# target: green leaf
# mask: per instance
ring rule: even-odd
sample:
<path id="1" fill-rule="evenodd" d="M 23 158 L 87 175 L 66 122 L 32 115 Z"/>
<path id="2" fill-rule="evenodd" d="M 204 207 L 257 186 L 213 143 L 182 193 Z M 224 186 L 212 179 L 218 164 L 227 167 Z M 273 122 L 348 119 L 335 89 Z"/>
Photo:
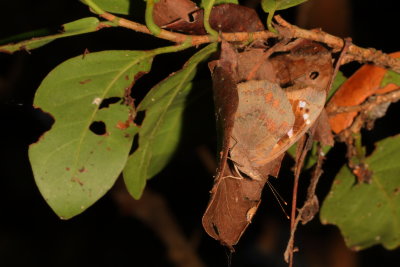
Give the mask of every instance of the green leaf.
<path id="1" fill-rule="evenodd" d="M 364 249 L 377 244 L 381 244 L 388 249 L 394 249 L 400 245 L 400 182 L 399 178 L 400 168 L 400 135 L 380 141 L 376 145 L 376 149 L 372 155 L 367 158 L 366 162 L 373 173 L 371 184 L 357 183 L 354 176 L 347 167 L 343 167 L 335 179 L 330 192 L 324 202 L 322 207 L 320 217 L 323 224 L 335 224 L 340 228 L 343 236 L 348 247 L 358 250 Z"/>
<path id="2" fill-rule="evenodd" d="M 264 12 L 269 13 L 276 12 L 274 11 L 286 9 L 300 4 L 307 1 L 308 0 L 262 0 L 261 4 L 264 11 Z"/>
<path id="3" fill-rule="evenodd" d="M 152 89 L 138 106 L 138 112 L 145 112 L 145 117 L 141 126 L 135 128 L 138 135 L 138 148 L 129 158 L 123 173 L 124 179 L 130 194 L 136 199 L 140 198 L 146 183 L 146 180 L 151 178 L 162 170 L 168 163 L 171 159 L 179 144 L 182 127 L 183 112 L 187 104 L 189 94 L 193 87 L 192 81 L 197 71 L 198 64 L 207 59 L 210 55 L 216 51 L 217 45 L 214 43 L 204 48 L 198 52 L 186 63 L 182 69 L 161 82 Z"/>
<path id="4" fill-rule="evenodd" d="M 328 103 L 331 98 L 336 92 L 340 87 L 347 79 L 340 70 L 337 74 L 335 77 L 331 88 L 329 92 L 328 91 L 327 101 Z"/>
<path id="5" fill-rule="evenodd" d="M 239 0 L 201 0 L 201 4 L 200 5 L 204 10 L 204 27 L 206 30 L 206 32 L 215 38 L 217 38 L 218 34 L 218 32 L 214 30 L 211 26 L 209 22 L 210 17 L 213 6 L 221 4 L 228 4 L 226 3 L 239 4 L 238 1 Z"/>
<path id="6" fill-rule="evenodd" d="M 318 159 L 318 154 L 317 156 L 318 150 L 318 142 L 313 142 L 313 146 L 312 146 L 311 150 L 307 156 L 304 163 L 304 167 L 302 167 L 306 170 L 309 169 L 315 165 Z M 332 147 L 330 146 L 322 146 L 322 152 L 325 155 L 329 152 Z"/>
<path id="7" fill-rule="evenodd" d="M 218 36 L 218 32 L 213 29 L 210 24 L 209 21 L 211 13 L 211 11 L 214 5 L 216 0 L 202 0 L 201 2 L 201 6 L 204 10 L 204 22 L 203 20 L 204 27 L 207 33 L 212 36 L 216 39 Z"/>
<path id="8" fill-rule="evenodd" d="M 223 4 L 229 4 L 227 3 L 235 4 L 239 4 L 239 1 L 237 0 L 214 0 L 213 5 L 213 6 Z M 204 7 L 209 5 L 212 0 L 201 0 L 200 7 L 204 8 Z"/>
<path id="9" fill-rule="evenodd" d="M 38 48 L 47 44 L 57 39 L 97 31 L 103 27 L 111 25 L 107 22 L 100 22 L 97 18 L 93 17 L 87 17 L 62 25 L 63 32 L 46 36 L 42 36 L 42 35 L 51 33 L 49 32 L 51 31 L 44 29 L 21 34 L 8 38 L 4 40 L 0 41 L 0 43 L 5 43 L 12 42 L 16 40 L 30 39 L 16 43 L 12 43 L 0 46 L 0 52 L 11 53 L 21 50 L 27 50 L 27 51 Z"/>
<path id="10" fill-rule="evenodd" d="M 226 4 L 230 3 L 233 4 L 239 4 L 239 1 L 237 0 L 215 0 L 214 5 L 215 7 L 215 5 Z"/>
<path id="11" fill-rule="evenodd" d="M 395 72 L 391 70 L 388 70 L 385 74 L 381 82 L 381 87 L 384 87 L 389 84 L 397 84 L 395 85 L 400 86 L 400 74 Z"/>
<path id="12" fill-rule="evenodd" d="M 125 165 L 134 136 L 134 127 L 124 127 L 134 109 L 124 103 L 123 98 L 126 92 L 140 75 L 149 71 L 154 53 L 138 51 L 105 51 L 76 57 L 64 62 L 50 72 L 39 87 L 34 100 L 34 105 L 51 114 L 55 121 L 50 130 L 44 134 L 36 144 L 30 145 L 29 156 L 37 186 L 47 202 L 57 215 L 64 219 L 70 218 L 84 211 L 106 193 L 112 186 Z M 111 100 L 118 100 L 108 102 L 108 106 L 104 104 Z"/>
<path id="13" fill-rule="evenodd" d="M 130 4 L 131 0 L 92 0 L 92 1 L 105 11 L 113 13 L 118 14 L 128 15 L 130 10 Z"/>
<path id="14" fill-rule="evenodd" d="M 317 153 L 318 151 L 318 143 L 320 142 L 314 141 L 311 149 L 308 153 L 305 159 L 303 167 L 304 170 L 307 170 L 314 166 L 317 161 L 318 157 Z M 291 146 L 286 152 L 295 159 L 297 144 L 297 142 Z M 322 152 L 326 155 L 332 147 L 330 146 L 323 146 L 322 148 Z"/>

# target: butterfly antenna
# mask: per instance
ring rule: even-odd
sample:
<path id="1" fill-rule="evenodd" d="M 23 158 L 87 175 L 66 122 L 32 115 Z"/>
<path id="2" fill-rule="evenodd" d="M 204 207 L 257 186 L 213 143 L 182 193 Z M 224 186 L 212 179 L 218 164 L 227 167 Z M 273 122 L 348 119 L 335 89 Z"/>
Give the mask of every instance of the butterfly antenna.
<path id="1" fill-rule="evenodd" d="M 287 219 L 291 219 L 290 218 L 283 206 L 287 206 L 287 203 L 279 193 L 272 185 L 267 178 L 267 182 L 268 186 L 272 192 L 280 207 L 283 212 L 287 218 Z"/>

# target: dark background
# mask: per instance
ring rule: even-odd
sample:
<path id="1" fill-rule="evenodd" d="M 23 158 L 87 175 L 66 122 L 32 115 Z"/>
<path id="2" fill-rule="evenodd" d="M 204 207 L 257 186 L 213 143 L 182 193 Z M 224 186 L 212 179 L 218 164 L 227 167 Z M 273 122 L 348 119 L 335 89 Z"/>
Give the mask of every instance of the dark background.
<path id="1" fill-rule="evenodd" d="M 36 141 L 47 126 L 40 113 L 32 108 L 33 97 L 36 89 L 50 70 L 67 59 L 83 53 L 86 48 L 92 52 L 113 49 L 149 49 L 169 44 L 151 37 L 124 29 L 107 29 L 99 32 L 57 40 L 44 47 L 30 52 L 20 52 L 13 55 L 0 54 L 0 121 L 1 125 L 0 156 L 0 266 L 95 266 L 173 266 L 168 259 L 165 246 L 157 235 L 144 223 L 134 217 L 121 213 L 119 207 L 109 193 L 84 213 L 68 221 L 61 221 L 46 204 L 35 185 L 27 155 L 28 145 Z M 224 266 L 228 264 L 229 252 L 205 234 L 201 226 L 201 216 L 207 204 L 213 176 L 207 171 L 198 153 L 199 145 L 214 153 L 215 137 L 211 96 L 209 88 L 205 88 L 204 96 L 187 115 L 190 122 L 180 150 L 167 168 L 148 183 L 149 189 L 163 196 L 185 235 L 197 249 L 198 255 L 207 266 Z M 379 245 L 356 254 L 345 249 L 337 229 L 332 226 L 322 226 L 317 218 L 306 226 L 300 228 L 295 242 L 301 252 L 295 255 L 295 266 L 391 266 L 400 261 L 400 250 L 386 251 Z M 232 266 L 284 266 L 282 255 L 288 238 L 289 224 L 269 190 L 263 195 L 263 203 L 248 230 L 237 247 L 237 251 L 232 257 Z M 356 44 L 365 47 L 374 47 L 388 53 L 398 50 L 398 10 L 393 1 L 354 0 L 349 2 L 349 9 L 341 11 L 350 13 L 348 27 L 337 32 L 333 25 L 331 33 L 350 35 Z M 0 1 L 0 40 L 11 35 L 50 26 L 54 27 L 90 15 L 86 7 L 77 1 L 65 0 L 52 1 L 48 0 L 26 1 Z M 158 81 L 180 68 L 193 50 L 175 55 L 164 55 L 155 59 L 152 72 L 144 77 L 134 88 L 138 98 Z M 366 135 L 365 142 L 369 147 L 377 140 L 400 132 L 399 126 L 392 122 L 398 120 L 398 105 L 392 105 L 386 118 L 378 121 L 376 130 Z M 337 170 L 345 162 L 343 145 L 339 144 L 328 156 L 318 194 L 323 199 Z M 290 200 L 292 182 L 291 169 L 292 160 L 287 157 L 280 178 L 272 183 L 285 199 Z M 279 13 L 291 22 L 295 22 L 297 8 Z M 343 69 L 348 75 L 358 64 L 353 64 Z M 141 1 L 133 1 L 136 8 L 140 11 Z M 301 190 L 307 186 L 307 182 L 303 180 Z M 327 10 L 330 15 L 334 10 Z"/>

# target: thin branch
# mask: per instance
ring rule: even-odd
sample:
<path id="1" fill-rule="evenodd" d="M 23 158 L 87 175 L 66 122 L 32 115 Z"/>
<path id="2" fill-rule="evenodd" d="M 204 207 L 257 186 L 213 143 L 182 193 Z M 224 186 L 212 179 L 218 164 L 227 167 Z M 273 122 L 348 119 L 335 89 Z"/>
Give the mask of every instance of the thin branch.
<path id="1" fill-rule="evenodd" d="M 191 38 L 191 44 L 195 46 L 216 41 L 214 36 L 208 35 L 188 35 L 169 31 L 162 29 L 157 37 L 163 39 L 171 41 L 177 43 L 181 43 L 185 41 L 189 38 Z M 247 33 L 249 32 L 227 33 L 221 33 L 221 35 L 217 40 L 219 43 L 223 39 L 229 42 L 241 41 L 245 41 L 251 39 L 255 40 L 258 39 L 267 39 L 271 37 L 277 37 L 277 35 L 268 31 L 258 31 L 260 32 Z M 139 32 L 147 34 L 152 34 L 146 26 L 133 21 L 118 17 L 106 12 L 98 15 L 105 19 L 113 22 L 123 27 Z"/>
<path id="2" fill-rule="evenodd" d="M 322 174 L 322 165 L 324 158 L 324 154 L 322 153 L 322 149 L 319 144 L 317 153 L 318 155 L 316 166 L 313 173 L 307 192 L 307 198 L 304 204 L 300 210 L 299 208 L 298 214 L 296 218 L 292 220 L 291 231 L 290 236 L 287 247 L 284 253 L 284 257 L 287 262 L 289 261 L 290 267 L 293 262 L 293 254 L 296 250 L 294 247 L 294 239 L 298 224 L 301 221 L 303 225 L 307 223 L 313 219 L 314 215 L 318 212 L 319 208 L 319 204 L 318 199 L 315 194 L 316 187 L 319 181 L 319 179 Z"/>
<path id="3" fill-rule="evenodd" d="M 289 263 L 289 267 L 293 267 L 293 253 L 295 252 L 294 243 L 294 233 L 297 227 L 298 222 L 296 217 L 297 203 L 297 198 L 298 184 L 301 171 L 304 165 L 305 158 L 312 145 L 312 139 L 313 139 L 311 135 L 304 135 L 297 143 L 294 177 L 292 204 L 291 211 L 291 215 L 290 217 L 291 221 L 290 230 L 293 234 L 288 242 L 287 249 L 284 255 L 285 261 Z"/>
<path id="4" fill-rule="evenodd" d="M 288 37 L 295 38 L 302 38 L 320 42 L 324 43 L 333 49 L 334 52 L 338 52 L 343 48 L 344 44 L 343 39 L 326 33 L 321 30 L 308 30 L 302 29 L 294 25 L 290 24 L 283 19 L 279 15 L 274 17 L 281 27 L 278 28 L 281 35 Z M 374 65 L 385 68 L 390 68 L 396 72 L 400 73 L 400 61 L 380 51 L 373 48 L 362 48 L 353 44 L 349 46 L 347 55 L 343 63 L 341 61 L 341 65 L 351 61 L 358 61 L 362 63 L 372 62 Z"/>
<path id="5" fill-rule="evenodd" d="M 183 232 L 168 206 L 165 199 L 160 195 L 147 189 L 145 190 L 141 199 L 139 200 L 134 200 L 127 191 L 122 181 L 119 181 L 114 188 L 112 196 L 123 214 L 135 217 L 140 220 L 153 231 L 165 245 L 168 253 L 167 254 L 171 263 L 178 267 L 204 267 L 205 265 L 201 260 L 193 247 L 189 241 L 185 236 Z"/>
<path id="6" fill-rule="evenodd" d="M 328 88 L 327 86 L 328 91 L 330 91 L 334 82 L 334 78 L 335 78 L 338 72 L 341 65 L 342 65 L 342 61 L 346 58 L 347 53 L 349 49 L 352 44 L 352 42 L 351 38 L 346 38 L 344 41 L 344 45 L 341 52 L 340 53 L 339 57 L 336 62 L 332 77 L 329 82 Z"/>
<path id="7" fill-rule="evenodd" d="M 396 102 L 400 100 L 400 87 L 390 92 L 385 94 L 379 95 L 375 95 L 370 97 L 363 103 L 359 105 L 351 106 L 337 106 L 332 108 L 329 113 L 329 116 L 331 116 L 342 113 L 357 112 L 363 111 L 366 110 L 370 110 L 376 106 L 381 105 L 379 104 L 391 102 L 392 103 Z"/>
<path id="8" fill-rule="evenodd" d="M 344 47 L 344 42 L 341 38 L 331 35 L 320 30 L 308 30 L 302 29 L 287 22 L 278 15 L 274 18 L 279 23 L 276 26 L 280 34 L 276 34 L 269 31 L 247 32 L 225 33 L 221 33 L 217 41 L 225 40 L 229 42 L 242 42 L 252 40 L 265 40 L 272 37 L 297 38 L 302 38 L 324 43 L 333 49 L 334 52 L 340 51 Z M 382 52 L 372 48 L 362 48 L 353 44 L 348 47 L 348 53 L 341 64 L 356 60 L 363 63 L 370 62 L 378 66 L 391 69 L 396 72 L 400 73 L 400 61 Z M 215 38 L 210 35 L 188 35 L 169 31 L 162 29 L 157 37 L 177 43 L 181 43 L 187 41 L 190 37 L 192 46 L 196 46 L 207 43 L 214 42 Z M 148 28 L 144 25 L 105 12 L 98 15 L 105 19 L 113 22 L 120 26 L 139 32 L 147 34 L 151 34 Z"/>

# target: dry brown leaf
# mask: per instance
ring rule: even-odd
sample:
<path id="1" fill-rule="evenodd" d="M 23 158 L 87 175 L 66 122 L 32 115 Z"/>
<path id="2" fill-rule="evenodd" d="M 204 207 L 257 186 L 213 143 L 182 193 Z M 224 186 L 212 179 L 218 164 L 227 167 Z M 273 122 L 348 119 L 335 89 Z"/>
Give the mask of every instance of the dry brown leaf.
<path id="1" fill-rule="evenodd" d="M 193 1 L 187 0 L 160 0 L 154 5 L 153 16 L 153 20 L 157 25 L 162 26 L 178 20 L 189 22 L 190 20 L 190 14 L 195 11 L 199 9 Z"/>
<path id="2" fill-rule="evenodd" d="M 251 32 L 264 30 L 264 27 L 255 10 L 244 6 L 232 4 L 223 4 L 213 7 L 210 16 L 210 26 L 217 31 L 224 32 Z M 168 24 L 157 24 L 167 29 L 183 32 L 188 34 L 201 35 L 206 33 L 203 23 L 204 14 L 203 10 L 198 10 L 189 14 L 193 18 L 192 22 L 185 19 L 180 19 Z"/>

